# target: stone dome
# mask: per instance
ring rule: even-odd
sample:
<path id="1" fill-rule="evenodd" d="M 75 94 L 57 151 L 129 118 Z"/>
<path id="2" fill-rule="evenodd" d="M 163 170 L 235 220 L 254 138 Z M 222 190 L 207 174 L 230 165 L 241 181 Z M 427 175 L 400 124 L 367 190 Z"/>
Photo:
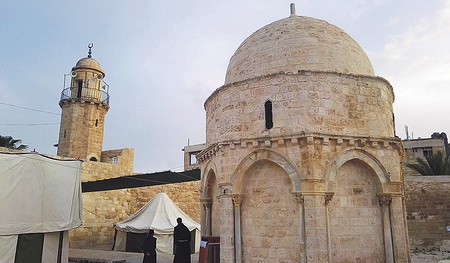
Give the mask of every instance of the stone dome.
<path id="1" fill-rule="evenodd" d="M 282 72 L 297 72 L 301 70 L 310 71 L 327 71 L 374 76 L 374 72 L 370 60 L 357 42 L 341 29 L 325 21 L 303 16 L 291 15 L 291 16 L 274 22 L 261 28 L 248 37 L 239 47 L 231 58 L 228 67 L 225 80 L 225 84 L 231 83 L 259 76 Z"/>
<path id="2" fill-rule="evenodd" d="M 95 70 L 101 72 L 105 77 L 105 74 L 103 70 L 101 68 L 98 62 L 91 58 L 87 57 L 79 60 L 76 65 L 72 68 L 72 70 L 81 69 L 88 69 Z"/>

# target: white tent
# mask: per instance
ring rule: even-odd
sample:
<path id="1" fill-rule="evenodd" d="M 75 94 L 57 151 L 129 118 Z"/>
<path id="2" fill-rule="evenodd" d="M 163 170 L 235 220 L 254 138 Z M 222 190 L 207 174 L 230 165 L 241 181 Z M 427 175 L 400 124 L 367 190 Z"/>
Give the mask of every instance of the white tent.
<path id="1" fill-rule="evenodd" d="M 80 177 L 81 161 L 77 160 L 64 161 L 51 158 L 47 156 L 35 153 L 0 153 L 0 263 L 7 262 L 68 262 L 68 231 L 81 225 L 82 206 L 81 201 L 81 181 Z"/>
<path id="2" fill-rule="evenodd" d="M 149 229 L 154 229 L 157 240 L 157 253 L 173 254 L 173 232 L 174 228 L 177 224 L 177 218 L 182 218 L 183 222 L 191 232 L 194 237 L 191 243 L 194 243 L 195 253 L 199 252 L 200 240 L 200 224 L 197 223 L 187 215 L 177 206 L 173 202 L 165 193 L 159 193 L 133 215 L 127 219 L 114 225 L 116 232 L 114 243 L 114 250 L 119 251 L 130 251 L 139 252 L 142 248 L 142 243 Z M 131 242 L 138 243 L 132 246 Z"/>

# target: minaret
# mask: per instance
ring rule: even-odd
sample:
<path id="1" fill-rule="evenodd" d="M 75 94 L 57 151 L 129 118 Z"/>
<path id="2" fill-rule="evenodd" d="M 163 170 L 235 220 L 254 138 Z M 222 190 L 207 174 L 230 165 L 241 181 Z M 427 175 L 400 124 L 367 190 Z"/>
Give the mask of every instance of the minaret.
<path id="1" fill-rule="evenodd" d="M 100 161 L 102 149 L 103 136 L 105 115 L 109 109 L 109 87 L 103 80 L 105 74 L 96 60 L 92 59 L 92 51 L 93 43 L 88 45 L 89 50 L 88 56 L 79 60 L 73 68 L 70 74 L 66 74 L 64 78 L 64 86 L 59 104 L 62 110 L 59 137 L 58 150 L 57 155 L 60 156 L 95 161 Z"/>

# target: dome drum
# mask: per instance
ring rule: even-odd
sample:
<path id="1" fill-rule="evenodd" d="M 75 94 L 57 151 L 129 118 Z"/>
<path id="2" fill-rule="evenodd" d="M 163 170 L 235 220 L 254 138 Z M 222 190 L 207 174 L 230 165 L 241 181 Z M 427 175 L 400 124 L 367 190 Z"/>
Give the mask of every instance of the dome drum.
<path id="1" fill-rule="evenodd" d="M 302 71 L 296 74 L 280 73 L 223 86 L 211 95 L 205 103 L 207 132 L 207 144 L 229 140 L 237 140 L 241 138 L 253 138 L 267 136 L 281 136 L 305 132 L 312 132 L 355 136 L 394 137 L 393 109 L 392 105 L 394 98 L 391 85 L 382 78 L 325 72 Z M 266 112 L 265 104 L 269 100 L 272 106 L 273 128 L 266 129 Z"/>

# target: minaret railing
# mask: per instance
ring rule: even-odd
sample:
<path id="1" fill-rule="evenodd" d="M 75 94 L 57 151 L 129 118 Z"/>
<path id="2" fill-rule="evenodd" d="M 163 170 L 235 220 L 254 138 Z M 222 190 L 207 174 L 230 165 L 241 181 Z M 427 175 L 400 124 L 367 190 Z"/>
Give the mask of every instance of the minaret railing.
<path id="1" fill-rule="evenodd" d="M 66 81 L 66 78 L 70 78 L 69 74 L 65 74 L 64 88 L 62 92 L 61 91 L 61 96 L 60 101 L 71 99 L 90 100 L 88 101 L 100 102 L 109 105 L 109 101 L 110 97 L 109 92 L 109 86 L 106 82 L 102 81 L 102 87 L 100 88 L 94 86 L 94 88 L 85 85 L 85 83 L 80 87 L 73 86 L 72 81 Z"/>

